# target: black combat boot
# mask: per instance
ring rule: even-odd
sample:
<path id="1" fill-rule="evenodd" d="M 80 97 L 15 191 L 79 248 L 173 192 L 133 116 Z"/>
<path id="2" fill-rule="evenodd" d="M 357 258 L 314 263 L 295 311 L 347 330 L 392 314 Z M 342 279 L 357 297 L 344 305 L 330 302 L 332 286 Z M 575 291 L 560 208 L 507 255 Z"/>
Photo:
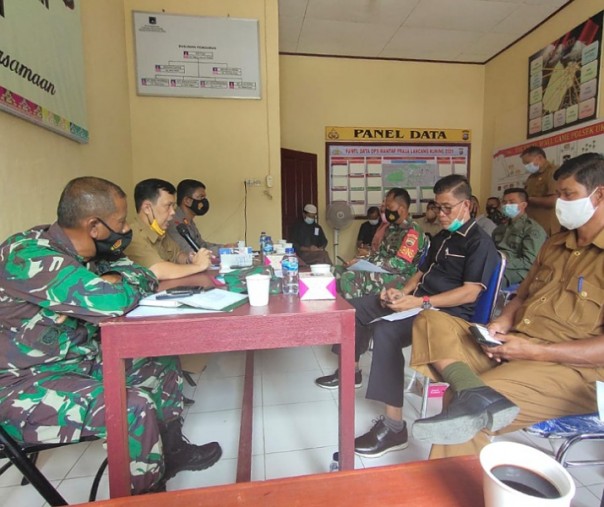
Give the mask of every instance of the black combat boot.
<path id="1" fill-rule="evenodd" d="M 222 450 L 218 442 L 212 442 L 202 445 L 195 445 L 190 443 L 182 433 L 182 419 L 179 418 L 170 422 L 160 431 L 162 439 L 163 445 L 165 469 L 164 480 L 168 480 L 173 477 L 178 473 L 185 470 L 192 471 L 203 470 L 210 467 L 218 461 L 222 454 Z"/>

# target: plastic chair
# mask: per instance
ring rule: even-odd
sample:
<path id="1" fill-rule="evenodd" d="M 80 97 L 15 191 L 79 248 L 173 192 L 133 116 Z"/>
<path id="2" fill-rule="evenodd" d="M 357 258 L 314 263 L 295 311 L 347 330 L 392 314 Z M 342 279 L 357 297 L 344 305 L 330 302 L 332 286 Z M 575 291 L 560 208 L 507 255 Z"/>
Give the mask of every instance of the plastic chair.
<path id="1" fill-rule="evenodd" d="M 37 457 L 39 452 L 85 441 L 97 440 L 97 437 L 85 437 L 77 442 L 38 444 L 18 444 L 0 424 L 0 458 L 8 458 L 9 462 L 0 468 L 0 476 L 13 465 L 20 470 L 24 477 L 21 484 L 31 483 L 49 505 L 54 506 L 68 505 L 65 500 L 36 466 Z M 89 498 L 90 503 L 95 501 L 100 481 L 107 465 L 107 458 L 102 463 L 93 481 Z"/>
<path id="2" fill-rule="evenodd" d="M 504 253 L 498 251 L 500 258 L 498 265 L 491 275 L 486 289 L 480 295 L 477 301 L 471 322 L 481 324 L 487 324 L 491 319 L 495 310 L 499 292 L 500 290 L 507 261 Z M 422 403 L 420 413 L 420 418 L 424 418 L 426 415 L 429 393 L 430 381 L 429 377 L 424 377 L 422 399 Z"/>
<path id="3" fill-rule="evenodd" d="M 604 441 L 604 421 L 600 420 L 598 412 L 593 414 L 575 415 L 539 422 L 525 429 L 526 434 L 547 438 L 560 438 L 565 439 L 556 454 L 556 460 L 565 467 L 571 468 L 572 467 L 604 465 L 604 459 L 582 460 L 577 461 L 568 459 L 567 457 L 572 447 L 583 441 L 592 440 L 597 440 Z"/>

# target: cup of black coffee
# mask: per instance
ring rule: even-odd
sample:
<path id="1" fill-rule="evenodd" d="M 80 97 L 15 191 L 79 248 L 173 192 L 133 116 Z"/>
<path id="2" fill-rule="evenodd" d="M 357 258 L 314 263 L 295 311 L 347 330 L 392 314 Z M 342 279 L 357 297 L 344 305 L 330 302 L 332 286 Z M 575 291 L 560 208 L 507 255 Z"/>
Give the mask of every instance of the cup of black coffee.
<path id="1" fill-rule="evenodd" d="M 575 484 L 569 473 L 554 459 L 541 451 L 525 445 L 509 442 L 497 442 L 488 445 L 481 451 L 480 460 L 483 471 L 483 486 L 485 501 L 485 507 L 569 507 L 575 492 Z"/>

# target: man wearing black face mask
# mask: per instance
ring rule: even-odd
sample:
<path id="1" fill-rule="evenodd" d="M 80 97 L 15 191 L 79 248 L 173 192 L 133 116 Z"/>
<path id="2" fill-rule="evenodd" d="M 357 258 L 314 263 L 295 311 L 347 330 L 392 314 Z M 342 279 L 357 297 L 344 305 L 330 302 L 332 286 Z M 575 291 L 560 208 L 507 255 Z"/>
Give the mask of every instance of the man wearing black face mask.
<path id="1" fill-rule="evenodd" d="M 174 217 L 168 227 L 167 232 L 171 239 L 175 241 L 183 252 L 191 252 L 192 248 L 178 232 L 176 227 L 184 223 L 190 235 L 201 248 L 205 248 L 212 251 L 214 254 L 218 254 L 218 248 L 234 246 L 234 244 L 222 244 L 209 242 L 203 239 L 199 230 L 194 221 L 195 216 L 204 216 L 209 210 L 210 204 L 206 196 L 206 187 L 201 181 L 190 179 L 185 179 L 180 182 L 177 187 L 177 208 Z"/>
<path id="2" fill-rule="evenodd" d="M 14 438 L 28 443 L 77 441 L 87 436 L 105 437 L 105 423 L 102 366 L 98 325 L 102 320 L 122 315 L 134 307 L 140 298 L 156 290 L 157 280 L 153 273 L 118 254 L 129 240 L 130 228 L 126 221 L 127 203 L 125 193 L 116 185 L 100 178 L 82 177 L 68 183 L 60 197 L 56 222 L 48 226 L 38 226 L 8 238 L 0 247 L 0 418 Z M 130 455 L 132 459 L 132 491 L 136 493 L 165 489 L 165 480 L 182 470 L 198 470 L 212 465 L 221 455 L 218 443 L 197 446 L 184 442 L 180 417 L 183 401 L 180 371 L 174 358 L 166 357 L 133 361 L 126 373 Z"/>

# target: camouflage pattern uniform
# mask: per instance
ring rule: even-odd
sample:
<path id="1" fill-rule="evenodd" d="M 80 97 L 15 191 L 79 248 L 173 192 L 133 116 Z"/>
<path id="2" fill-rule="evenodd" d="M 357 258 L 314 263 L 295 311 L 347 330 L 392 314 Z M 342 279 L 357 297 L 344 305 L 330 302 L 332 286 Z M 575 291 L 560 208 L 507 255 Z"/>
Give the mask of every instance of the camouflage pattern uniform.
<path id="1" fill-rule="evenodd" d="M 427 247 L 426 237 L 420 226 L 409 218 L 401 224 L 390 224 L 387 229 L 377 251 L 368 257 L 368 261 L 388 271 L 388 273 L 379 273 L 363 271 L 349 271 L 343 266 L 337 266 L 334 273 L 338 279 L 339 291 L 345 299 L 357 298 L 371 294 L 377 294 L 385 287 L 402 288 L 409 277 L 416 272 L 419 261 Z"/>
<path id="2" fill-rule="evenodd" d="M 13 236 L 0 246 L 0 404 L 0 423 L 16 440 L 30 443 L 76 441 L 85 436 L 105 437 L 104 398 L 98 324 L 104 319 L 121 315 L 134 307 L 141 296 L 153 291 L 158 283 L 151 272 L 125 259 L 86 264 L 58 224 L 38 227 Z M 164 469 L 160 433 L 166 423 L 180 416 L 182 409 L 182 382 L 176 358 L 136 359 L 127 364 L 127 397 L 132 486 L 134 492 L 145 492 L 162 477 Z M 121 274 L 122 282 L 114 284 L 105 281 L 98 276 L 108 272 Z"/>

